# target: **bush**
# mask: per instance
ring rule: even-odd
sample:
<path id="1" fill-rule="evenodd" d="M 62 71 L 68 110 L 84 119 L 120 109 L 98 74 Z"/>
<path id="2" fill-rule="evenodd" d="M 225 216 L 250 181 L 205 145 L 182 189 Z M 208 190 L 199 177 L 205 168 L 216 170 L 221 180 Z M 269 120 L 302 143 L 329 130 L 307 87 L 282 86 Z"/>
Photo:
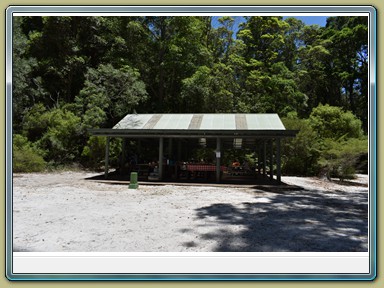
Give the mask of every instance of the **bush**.
<path id="1" fill-rule="evenodd" d="M 92 136 L 87 140 L 87 145 L 83 148 L 81 156 L 82 163 L 85 167 L 98 170 L 104 167 L 105 161 L 106 137 L 96 136 Z M 122 138 L 116 138 L 112 137 L 110 140 L 109 153 L 109 167 L 119 167 L 122 155 Z"/>
<path id="2" fill-rule="evenodd" d="M 48 110 L 41 104 L 37 104 L 27 113 L 23 123 L 23 135 L 32 141 L 34 141 L 37 147 L 45 151 L 45 159 L 52 162 L 53 166 L 69 163 L 76 159 L 80 156 L 82 147 L 83 146 L 81 137 L 83 132 L 81 124 L 81 118 L 70 111 L 71 107 L 70 105 L 63 106 L 62 108 L 55 108 Z"/>
<path id="3" fill-rule="evenodd" d="M 57 108 L 44 113 L 44 117 L 49 118 L 47 129 L 37 143 L 39 147 L 47 152 L 47 159 L 53 161 L 57 164 L 64 164 L 69 163 L 76 159 L 80 156 L 81 148 L 80 138 L 81 132 L 81 119 L 72 113 L 72 112 Z"/>
<path id="4" fill-rule="evenodd" d="M 366 163 L 361 163 L 368 153 L 368 144 L 367 139 L 363 138 L 362 122 L 349 111 L 344 111 L 339 107 L 335 107 L 321 104 L 313 109 L 309 118 L 310 124 L 314 130 L 318 133 L 321 146 L 321 156 L 319 160 L 321 168 L 320 175 L 328 178 L 335 177 L 341 180 L 353 178 L 357 168 L 364 171 Z"/>
<path id="5" fill-rule="evenodd" d="M 38 103 L 31 107 L 29 111 L 25 115 L 23 121 L 23 125 L 22 129 L 23 131 L 23 135 L 27 137 L 31 141 L 36 141 L 41 138 L 43 134 L 47 131 L 47 127 L 49 126 L 49 114 L 47 110 L 42 103 Z"/>
<path id="6" fill-rule="evenodd" d="M 115 123 L 129 113 L 141 103 L 147 101 L 147 94 L 144 82 L 140 80 L 140 73 L 135 69 L 128 66 L 124 66 L 118 69 L 109 64 L 106 65 L 102 64 L 96 69 L 90 67 L 85 75 L 84 87 L 76 98 L 75 102 L 83 121 L 83 125 L 87 128 L 93 128 L 108 125 Z"/>
<path id="7" fill-rule="evenodd" d="M 287 129 L 300 130 L 295 138 L 284 141 L 282 147 L 283 151 L 282 166 L 283 173 L 288 174 L 309 176 L 310 175 L 320 175 L 328 178 L 335 177 L 342 180 L 353 177 L 357 169 L 362 172 L 367 171 L 368 147 L 367 139 L 362 137 L 361 121 L 358 119 L 349 111 L 345 112 L 340 108 L 327 105 L 320 105 L 314 109 L 308 119 L 299 119 L 296 113 L 289 113 L 282 121 Z"/>
<path id="8" fill-rule="evenodd" d="M 46 162 L 44 160 L 42 156 L 42 152 L 33 146 L 31 142 L 29 142 L 27 138 L 16 133 L 13 137 L 13 172 L 40 172 L 44 170 L 46 166 Z"/>
<path id="9" fill-rule="evenodd" d="M 317 174 L 319 170 L 318 162 L 320 155 L 320 147 L 318 135 L 314 130 L 307 119 L 298 119 L 296 112 L 292 113 L 289 113 L 282 121 L 287 129 L 294 130 L 299 130 L 299 131 L 295 138 L 284 140 L 282 147 L 282 171 L 284 174 L 305 176 Z"/>
<path id="10" fill-rule="evenodd" d="M 322 175 L 329 179 L 332 177 L 339 178 L 341 181 L 345 179 L 353 179 L 357 168 L 361 168 L 365 163 L 361 165 L 360 161 L 368 156 L 368 139 L 360 139 L 352 138 L 352 139 L 337 141 L 330 139 L 325 139 L 323 152 L 321 158 L 319 162 L 322 167 Z"/>
<path id="11" fill-rule="evenodd" d="M 309 117 L 310 123 L 312 127 L 318 134 L 321 138 L 339 139 L 340 137 L 351 138 L 359 138 L 363 136 L 362 123 L 358 118 L 349 111 L 343 111 L 342 108 L 333 106 L 325 105 L 320 104 L 319 106 L 313 109 Z"/>
<path id="12" fill-rule="evenodd" d="M 83 161 L 86 166 L 93 169 L 99 169 L 103 164 L 104 166 L 105 151 L 106 141 L 106 137 L 91 136 L 87 142 L 87 145 L 83 148 L 82 155 Z"/>

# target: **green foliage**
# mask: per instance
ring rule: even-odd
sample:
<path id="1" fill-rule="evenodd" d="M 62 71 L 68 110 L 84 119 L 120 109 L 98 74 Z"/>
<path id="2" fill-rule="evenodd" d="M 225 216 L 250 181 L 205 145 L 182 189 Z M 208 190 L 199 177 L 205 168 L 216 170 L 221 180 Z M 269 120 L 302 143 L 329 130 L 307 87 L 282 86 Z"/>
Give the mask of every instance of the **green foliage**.
<path id="1" fill-rule="evenodd" d="M 80 134 L 80 118 L 73 114 L 72 112 L 59 109 L 55 109 L 47 113 L 49 120 L 48 128 L 38 143 L 41 148 L 47 151 L 47 158 L 59 163 L 67 163 L 76 159 L 79 154 L 79 148 L 78 141 Z"/>
<path id="2" fill-rule="evenodd" d="M 42 104 L 38 104 L 33 106 L 26 116 L 23 125 L 23 133 L 30 139 L 36 141 L 36 145 L 45 152 L 46 159 L 60 163 L 67 163 L 76 159 L 79 155 L 79 143 L 81 132 L 80 118 L 75 115 L 71 112 L 65 109 L 55 108 L 48 111 Z"/>
<path id="3" fill-rule="evenodd" d="M 14 19 L 13 26 L 14 24 L 13 35 L 13 56 L 12 79 L 12 94 L 13 126 L 14 132 L 21 133 L 21 124 L 23 120 L 23 115 L 27 113 L 28 109 L 38 101 L 42 101 L 43 97 L 47 97 L 47 93 L 42 84 L 42 78 L 39 76 L 33 75 L 38 63 L 35 58 L 31 57 L 27 54 L 28 42 L 27 36 L 21 33 L 21 18 L 19 17 Z"/>
<path id="4" fill-rule="evenodd" d="M 284 44 L 284 32 L 289 26 L 286 22 L 282 21 L 282 17 L 265 17 L 258 16 L 254 17 L 246 17 L 247 21 L 242 26 L 237 36 L 240 39 L 248 46 L 245 57 L 248 58 L 253 58 L 262 62 L 266 68 L 274 63 L 279 62 L 280 55 L 279 54 L 279 50 Z"/>
<path id="5" fill-rule="evenodd" d="M 106 137 L 92 136 L 88 139 L 87 144 L 83 149 L 81 154 L 82 164 L 87 167 L 96 170 L 100 169 L 104 167 L 106 143 Z M 117 167 L 120 163 L 119 163 L 121 155 L 121 150 L 122 140 L 118 138 L 113 138 L 110 140 L 109 159 L 109 165 L 113 167 Z"/>
<path id="6" fill-rule="evenodd" d="M 109 158 L 110 166 L 113 167 L 118 167 L 120 164 L 120 162 L 122 154 L 122 142 L 123 142 L 121 138 L 111 138 L 110 141 L 110 153 Z"/>
<path id="7" fill-rule="evenodd" d="M 194 151 L 194 156 L 193 156 L 196 161 L 201 161 L 211 163 L 215 163 L 214 161 L 215 157 L 215 153 L 214 149 L 210 148 L 199 148 Z"/>
<path id="8" fill-rule="evenodd" d="M 115 124 L 128 113 L 132 113 L 133 109 L 137 107 L 139 103 L 144 102 L 147 98 L 147 93 L 145 89 L 145 84 L 139 79 L 140 75 L 137 70 L 133 69 L 128 66 L 124 66 L 118 69 L 109 64 L 106 65 L 102 64 L 97 69 L 89 68 L 86 75 L 86 79 L 84 87 L 80 92 L 79 96 L 75 99 L 83 118 L 83 124 L 85 128 L 93 128 L 107 125 L 111 126 Z"/>
<path id="9" fill-rule="evenodd" d="M 29 142 L 27 138 L 23 136 L 18 134 L 13 134 L 13 172 L 40 172 L 44 170 L 46 166 L 46 162 L 44 160 L 42 156 L 42 151 L 38 149 L 30 142 Z"/>
<path id="10" fill-rule="evenodd" d="M 368 143 L 367 139 L 360 139 L 353 138 L 346 140 L 338 141 L 331 139 L 325 139 L 324 143 L 324 147 L 322 153 L 321 158 L 319 162 L 322 167 L 322 174 L 328 178 L 335 177 L 341 180 L 353 178 L 356 171 L 356 167 L 359 165 L 358 161 L 364 156 L 368 155 Z"/>
<path id="11" fill-rule="evenodd" d="M 299 90 L 295 80 L 295 74 L 288 69 L 283 62 L 273 63 L 268 72 L 260 70 L 254 70 L 250 72 L 246 82 L 246 90 L 244 102 L 248 103 L 252 105 L 249 110 L 256 113 L 273 113 L 278 110 L 281 116 L 285 116 L 289 112 L 302 110 L 306 105 L 307 97 L 302 93 Z"/>
<path id="12" fill-rule="evenodd" d="M 100 137 L 92 136 L 88 139 L 86 147 L 84 147 L 81 155 L 83 159 L 83 163 L 88 167 L 90 168 L 97 169 L 104 165 L 105 153 L 106 141 L 106 137 Z"/>
<path id="13" fill-rule="evenodd" d="M 363 134 L 361 126 L 361 121 L 349 111 L 344 112 L 340 107 L 329 106 L 328 104 L 324 105 L 320 105 L 313 109 L 309 117 L 310 123 L 314 130 L 316 130 L 321 138 L 326 138 L 339 139 L 340 137 L 351 138 L 360 138 Z"/>
<path id="14" fill-rule="evenodd" d="M 29 111 L 25 113 L 25 116 L 23 120 L 22 127 L 23 134 L 28 137 L 31 141 L 36 141 L 40 139 L 47 130 L 50 120 L 49 114 L 45 106 L 41 103 L 37 103 L 29 109 Z"/>
<path id="15" fill-rule="evenodd" d="M 234 94 L 232 91 L 236 88 L 236 84 L 230 76 L 225 79 L 224 75 L 232 75 L 233 73 L 231 67 L 224 64 L 217 64 L 211 69 L 205 66 L 201 66 L 191 77 L 183 80 L 183 86 L 181 92 L 181 97 L 189 107 L 194 107 L 193 111 L 204 113 L 214 112 L 219 113 L 232 112 L 234 109 Z"/>
<path id="16" fill-rule="evenodd" d="M 317 174 L 320 167 L 318 163 L 321 153 L 321 148 L 318 135 L 316 131 L 312 127 L 307 119 L 299 119 L 296 113 L 290 113 L 284 118 L 282 120 L 286 129 L 295 130 L 299 130 L 299 131 L 296 137 L 292 139 L 288 139 L 284 140 L 282 148 L 283 155 L 282 162 L 282 169 L 283 173 L 293 175 L 303 175 L 305 176 Z"/>
<path id="17" fill-rule="evenodd" d="M 361 123 L 358 119 L 349 112 L 343 112 L 339 107 L 321 106 L 315 108 L 308 119 L 299 119 L 296 113 L 291 113 L 282 120 L 287 129 L 300 130 L 295 138 L 285 141 L 283 148 L 283 159 L 282 168 L 284 173 L 298 175 L 322 175 L 328 178 L 335 177 L 343 179 L 352 177 L 357 167 L 364 171 L 367 164 L 361 160 L 366 158 L 368 153 L 368 144 L 366 138 L 362 138 Z"/>
<path id="18" fill-rule="evenodd" d="M 81 153 L 81 164 L 91 169 L 99 170 L 104 167 L 105 163 L 105 158 L 106 142 L 106 137 L 94 136 L 90 136 L 88 140 Z M 121 158 L 122 146 L 122 140 L 119 138 L 110 138 L 109 155 L 109 163 L 110 167 L 118 167 L 120 163 Z"/>
<path id="19" fill-rule="evenodd" d="M 183 80 L 183 85 L 182 90 L 180 95 L 184 100 L 188 107 L 196 107 L 193 111 L 200 112 L 205 111 L 204 106 L 206 105 L 202 105 L 205 101 L 211 95 L 210 78 L 211 69 L 205 66 L 201 66 L 192 76 Z"/>

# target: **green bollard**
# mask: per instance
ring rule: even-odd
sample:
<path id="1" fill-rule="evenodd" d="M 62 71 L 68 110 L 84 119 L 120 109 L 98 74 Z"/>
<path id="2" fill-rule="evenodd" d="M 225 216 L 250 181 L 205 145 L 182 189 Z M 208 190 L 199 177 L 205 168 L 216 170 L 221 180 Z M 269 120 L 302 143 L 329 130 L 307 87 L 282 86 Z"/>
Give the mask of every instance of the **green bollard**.
<path id="1" fill-rule="evenodd" d="M 137 189 L 139 185 L 138 184 L 138 173 L 136 172 L 131 172 L 130 176 L 130 180 L 129 189 Z"/>

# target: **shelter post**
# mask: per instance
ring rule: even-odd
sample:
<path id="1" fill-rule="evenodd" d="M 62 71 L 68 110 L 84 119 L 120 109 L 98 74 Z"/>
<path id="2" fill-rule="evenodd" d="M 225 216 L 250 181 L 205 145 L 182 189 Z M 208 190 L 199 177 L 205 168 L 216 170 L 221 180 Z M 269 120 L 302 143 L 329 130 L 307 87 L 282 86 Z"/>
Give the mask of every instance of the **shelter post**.
<path id="1" fill-rule="evenodd" d="M 173 168 L 178 165 L 176 165 L 174 166 L 172 162 L 176 159 L 174 159 L 173 150 L 173 138 L 169 138 L 168 141 L 168 147 L 167 158 L 165 159 L 168 159 L 166 164 L 168 165 L 167 168 L 168 169 L 167 176 L 171 176 L 173 178 L 174 173 L 178 172 Z"/>
<path id="2" fill-rule="evenodd" d="M 177 154 L 175 166 L 175 171 L 176 179 L 179 179 L 179 166 L 181 159 L 181 139 L 178 139 L 177 142 Z"/>
<path id="3" fill-rule="evenodd" d="M 277 164 L 277 181 L 279 185 L 281 182 L 281 139 L 279 138 L 277 138 L 277 160 L 276 158 Z"/>
<path id="4" fill-rule="evenodd" d="M 159 173 L 159 179 L 162 180 L 163 178 L 163 153 L 164 143 L 164 139 L 165 138 L 161 137 L 159 139 L 159 159 L 158 163 Z"/>
<path id="5" fill-rule="evenodd" d="M 141 145 L 142 147 L 141 139 L 138 139 L 137 142 L 137 163 L 140 163 L 142 159 L 140 159 L 141 157 L 141 149 L 142 151 Z"/>
<path id="6" fill-rule="evenodd" d="M 173 160 L 175 160 L 171 158 L 173 158 L 173 139 L 171 138 L 169 138 L 168 149 L 168 159 L 170 159 L 171 161 L 171 159 Z"/>
<path id="7" fill-rule="evenodd" d="M 266 175 L 266 140 L 263 140 L 263 174 L 265 178 Z"/>
<path id="8" fill-rule="evenodd" d="M 216 141 L 216 182 L 219 183 L 220 181 L 221 169 L 220 165 L 221 166 L 220 160 L 221 156 L 221 143 L 220 138 L 217 138 Z"/>
<path id="9" fill-rule="evenodd" d="M 259 140 L 257 143 L 256 154 L 257 152 L 257 173 L 258 177 L 257 175 L 258 178 L 261 173 L 261 152 L 260 154 L 261 149 L 260 151 Z"/>
<path id="10" fill-rule="evenodd" d="M 123 175 L 124 173 L 124 168 L 126 161 L 126 152 L 127 142 L 127 138 L 124 137 L 123 139 L 122 146 L 122 152 L 120 162 L 120 175 Z"/>
<path id="11" fill-rule="evenodd" d="M 272 182 L 273 178 L 273 139 L 271 139 L 271 143 L 270 148 L 271 146 L 270 153 L 270 179 Z"/>
<path id="12" fill-rule="evenodd" d="M 104 176 L 106 180 L 108 178 L 109 164 L 109 151 L 110 141 L 110 137 L 107 137 L 106 142 L 105 159 L 105 171 Z"/>

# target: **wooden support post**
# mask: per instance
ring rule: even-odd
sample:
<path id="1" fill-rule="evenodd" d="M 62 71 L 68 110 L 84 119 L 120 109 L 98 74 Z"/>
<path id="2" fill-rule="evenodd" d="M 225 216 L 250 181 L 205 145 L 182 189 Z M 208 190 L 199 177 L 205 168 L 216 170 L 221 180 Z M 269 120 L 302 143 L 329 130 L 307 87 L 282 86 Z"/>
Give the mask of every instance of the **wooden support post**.
<path id="1" fill-rule="evenodd" d="M 255 152 L 257 156 L 257 160 L 256 167 L 257 171 L 256 173 L 256 177 L 259 178 L 260 168 L 260 153 L 258 141 L 256 143 L 257 146 L 255 148 Z"/>
<path id="2" fill-rule="evenodd" d="M 271 140 L 270 151 L 270 162 L 269 160 L 270 164 L 269 162 L 270 166 L 270 179 L 272 182 L 273 178 L 273 139 Z"/>
<path id="3" fill-rule="evenodd" d="M 163 156 L 164 142 L 164 138 L 162 137 L 160 138 L 159 139 L 159 159 L 158 163 L 159 167 L 159 180 L 162 180 L 163 176 Z"/>
<path id="4" fill-rule="evenodd" d="M 263 140 L 263 175 L 266 176 L 266 158 L 267 160 L 266 153 L 266 140 Z"/>
<path id="5" fill-rule="evenodd" d="M 182 159 L 181 160 L 181 156 L 182 152 L 181 154 L 182 142 L 181 143 L 182 139 L 178 139 L 177 144 L 177 161 L 181 161 Z"/>
<path id="6" fill-rule="evenodd" d="M 120 175 L 123 175 L 124 171 L 124 167 L 126 162 L 126 152 L 127 140 L 128 139 L 124 138 L 123 137 L 121 157 L 120 164 Z"/>
<path id="7" fill-rule="evenodd" d="M 176 159 L 174 159 L 173 150 L 173 140 L 174 139 L 170 138 L 168 140 L 167 158 L 165 158 L 169 161 L 165 164 L 167 164 L 167 176 L 171 176 L 172 179 L 174 174 L 176 172 L 174 168 L 176 166 L 174 166 L 170 163 Z"/>
<path id="8" fill-rule="evenodd" d="M 106 141 L 105 158 L 105 179 L 109 178 L 108 177 L 109 165 L 109 151 L 110 141 L 110 137 L 107 137 Z"/>
<path id="9" fill-rule="evenodd" d="M 220 138 L 217 138 L 216 141 L 216 182 L 218 183 L 220 182 L 221 170 L 221 165 L 220 161 L 221 157 L 221 143 Z"/>
<path id="10" fill-rule="evenodd" d="M 137 164 L 141 163 L 141 153 L 142 155 L 141 150 L 142 150 L 141 147 L 141 141 L 139 138 L 137 141 L 137 161 L 136 165 Z"/>
<path id="11" fill-rule="evenodd" d="M 260 164 L 259 169 L 259 175 L 262 176 L 260 175 L 264 174 L 265 164 L 265 159 L 263 150 L 264 148 L 264 139 L 259 145 Z M 263 172 L 260 171 L 263 170 Z"/>
<path id="12" fill-rule="evenodd" d="M 173 154 L 173 139 L 171 138 L 169 138 L 168 149 L 168 159 L 172 159 L 173 157 L 172 158 Z"/>
<path id="13" fill-rule="evenodd" d="M 276 157 L 277 169 L 277 180 L 278 184 L 281 184 L 281 142 L 280 138 L 277 138 L 277 153 Z"/>
<path id="14" fill-rule="evenodd" d="M 181 159 L 181 139 L 178 139 L 177 142 L 177 154 L 176 158 L 175 169 L 176 179 L 179 179 L 179 167 Z"/>

